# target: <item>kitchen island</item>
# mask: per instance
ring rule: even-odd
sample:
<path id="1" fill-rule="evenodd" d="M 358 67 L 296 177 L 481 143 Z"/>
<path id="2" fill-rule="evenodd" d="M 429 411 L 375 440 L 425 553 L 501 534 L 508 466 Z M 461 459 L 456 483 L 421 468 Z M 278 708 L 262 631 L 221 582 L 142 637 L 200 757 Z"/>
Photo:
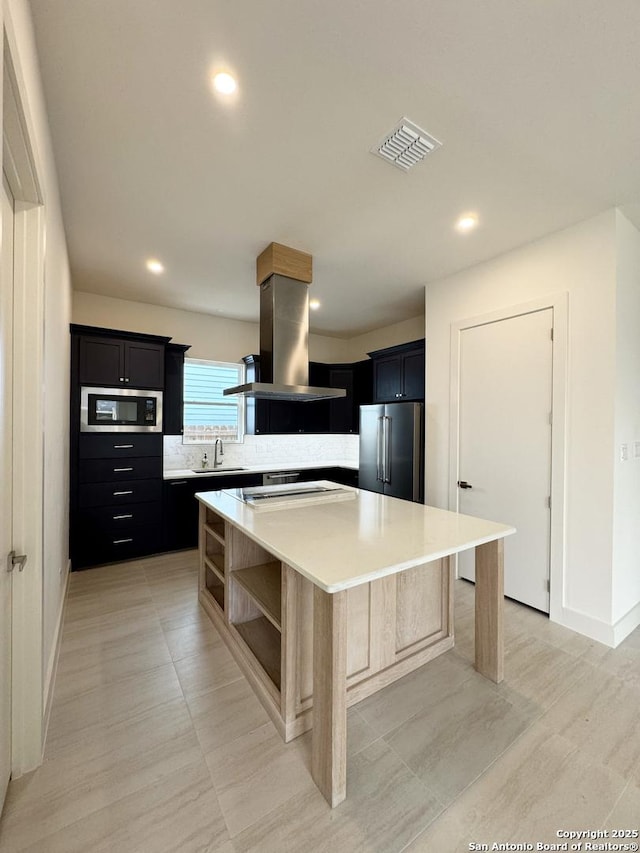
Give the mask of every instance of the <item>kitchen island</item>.
<path id="1" fill-rule="evenodd" d="M 508 526 L 322 481 L 303 485 L 316 493 L 300 494 L 300 485 L 200 493 L 200 555 L 199 600 L 220 632 L 285 741 L 312 727 L 312 772 L 314 780 L 332 807 L 346 797 L 346 709 L 350 706 L 454 646 L 451 555 L 473 547 L 476 552 L 476 669 L 498 683 L 503 676 L 503 538 L 516 531 Z M 273 489 L 290 492 L 273 500 Z"/>

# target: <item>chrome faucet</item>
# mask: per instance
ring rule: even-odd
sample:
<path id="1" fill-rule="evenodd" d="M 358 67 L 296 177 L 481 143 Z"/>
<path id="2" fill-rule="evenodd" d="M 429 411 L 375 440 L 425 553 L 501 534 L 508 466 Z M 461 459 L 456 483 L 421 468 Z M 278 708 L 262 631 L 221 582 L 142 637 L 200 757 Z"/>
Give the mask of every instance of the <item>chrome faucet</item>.
<path id="1" fill-rule="evenodd" d="M 214 468 L 218 467 L 221 463 L 218 458 L 218 449 L 220 457 L 224 456 L 223 444 L 221 438 L 216 438 L 214 445 L 214 461 L 213 466 Z"/>

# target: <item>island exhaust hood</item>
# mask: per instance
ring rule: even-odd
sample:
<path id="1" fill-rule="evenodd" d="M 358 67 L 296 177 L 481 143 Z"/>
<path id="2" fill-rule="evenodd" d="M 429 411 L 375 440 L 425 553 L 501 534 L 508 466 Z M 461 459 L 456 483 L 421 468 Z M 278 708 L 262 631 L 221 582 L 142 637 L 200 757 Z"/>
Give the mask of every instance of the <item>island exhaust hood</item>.
<path id="1" fill-rule="evenodd" d="M 308 334 L 309 320 L 309 303 L 308 286 L 311 281 L 311 255 L 273 243 L 257 258 L 257 283 L 260 288 L 260 382 L 253 382 L 225 389 L 224 396 L 241 396 L 258 399 L 297 401 L 302 402 L 346 397 L 346 389 L 309 386 Z"/>

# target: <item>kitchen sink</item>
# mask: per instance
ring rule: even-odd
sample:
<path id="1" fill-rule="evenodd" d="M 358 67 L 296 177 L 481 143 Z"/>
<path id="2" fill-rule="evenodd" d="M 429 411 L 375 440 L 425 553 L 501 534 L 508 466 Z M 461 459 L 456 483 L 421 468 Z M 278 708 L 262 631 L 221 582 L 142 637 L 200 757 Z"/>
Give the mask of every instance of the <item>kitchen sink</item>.
<path id="1" fill-rule="evenodd" d="M 191 469 L 193 473 L 206 474 L 212 474 L 224 472 L 233 472 L 244 471 L 248 469 L 241 467 L 209 467 L 207 468 Z"/>

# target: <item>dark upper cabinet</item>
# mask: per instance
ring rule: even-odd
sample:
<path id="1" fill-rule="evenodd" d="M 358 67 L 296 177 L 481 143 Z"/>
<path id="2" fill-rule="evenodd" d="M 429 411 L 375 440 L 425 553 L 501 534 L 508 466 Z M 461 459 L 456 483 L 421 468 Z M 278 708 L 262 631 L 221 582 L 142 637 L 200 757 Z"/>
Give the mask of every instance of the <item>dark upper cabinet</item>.
<path id="1" fill-rule="evenodd" d="M 369 354 L 373 363 L 373 402 L 418 401 L 424 400 L 425 392 L 425 352 L 424 339 L 373 352 Z"/>
<path id="2" fill-rule="evenodd" d="M 270 434 L 284 434 L 299 433 L 304 431 L 304 408 L 309 404 L 305 403 L 284 401 L 279 400 L 277 401 L 266 401 L 268 405 L 267 411 L 268 419 L 268 423 L 266 432 Z"/>
<path id="3" fill-rule="evenodd" d="M 246 398 L 245 403 L 245 430 L 247 434 L 281 434 L 298 433 L 304 431 L 303 409 L 306 404 L 295 402 Z M 250 355 L 243 358 L 246 369 L 246 382 L 259 382 L 261 378 L 260 369 L 260 357 L 256 355 Z"/>
<path id="4" fill-rule="evenodd" d="M 186 352 L 190 346 L 170 343 L 166 345 L 165 354 L 164 392 L 163 405 L 163 431 L 165 435 L 183 435 L 183 411 L 184 361 Z"/>
<path id="5" fill-rule="evenodd" d="M 359 428 L 359 406 L 372 402 L 372 362 L 368 359 L 354 364 L 330 364 L 315 362 L 309 362 L 309 385 L 347 389 L 347 396 L 342 398 L 304 402 L 272 401 L 247 398 L 245 404 L 245 428 L 247 434 L 338 433 L 357 433 Z M 249 355 L 243 359 L 246 366 L 246 382 L 260 381 L 260 360 L 258 355 Z"/>
<path id="6" fill-rule="evenodd" d="M 135 388 L 155 388 L 162 389 L 164 385 L 164 353 L 165 345 L 141 342 L 124 341 L 124 372 L 125 382 Z"/>
<path id="7" fill-rule="evenodd" d="M 383 402 L 398 399 L 402 388 L 402 357 L 398 355 L 384 358 L 374 358 L 374 398 L 375 402 Z"/>
<path id="8" fill-rule="evenodd" d="M 330 433 L 359 433 L 359 406 L 371 403 L 373 399 L 373 376 L 371 359 L 355 363 L 338 365 L 329 365 L 329 386 L 335 388 L 345 388 L 347 392 L 346 397 L 331 400 L 329 404 L 330 416 Z"/>
<path id="9" fill-rule="evenodd" d="M 404 356 L 403 365 L 404 399 L 411 400 L 424 400 L 425 394 L 425 352 L 424 347 L 408 353 Z"/>
<path id="10" fill-rule="evenodd" d="M 352 365 L 338 366 L 330 365 L 329 370 L 329 387 L 346 389 L 347 397 L 333 399 L 328 402 L 329 414 L 329 428 L 332 433 L 348 433 L 353 431 L 354 372 Z"/>
<path id="11" fill-rule="evenodd" d="M 79 382 L 84 385 L 119 385 L 123 376 L 124 367 L 123 360 L 123 350 L 120 342 L 111 338 L 107 339 L 82 336 L 79 341 Z"/>
<path id="12" fill-rule="evenodd" d="M 83 385 L 110 386 L 149 389 L 163 389 L 164 385 L 165 366 L 164 359 L 166 343 L 171 339 L 158 336 L 136 334 L 114 330 L 72 325 L 72 333 L 78 336 L 78 384 Z"/>
<path id="13" fill-rule="evenodd" d="M 326 433 L 330 431 L 330 400 L 317 400 L 302 403 L 300 407 L 300 413 L 302 420 L 300 431 L 307 433 Z M 317 362 L 309 362 L 309 385 L 319 387 L 330 387 L 329 372 L 330 365 Z"/>

